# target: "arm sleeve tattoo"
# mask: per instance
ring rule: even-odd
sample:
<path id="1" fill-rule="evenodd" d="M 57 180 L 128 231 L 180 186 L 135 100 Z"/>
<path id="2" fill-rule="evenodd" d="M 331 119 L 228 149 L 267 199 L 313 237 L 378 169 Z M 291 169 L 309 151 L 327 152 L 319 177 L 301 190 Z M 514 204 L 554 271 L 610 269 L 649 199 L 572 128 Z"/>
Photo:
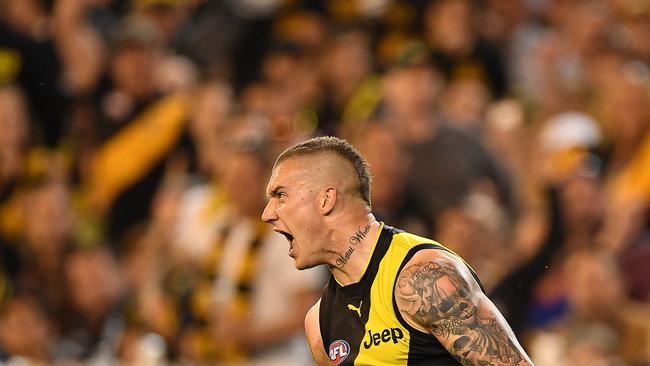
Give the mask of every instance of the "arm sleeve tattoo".
<path id="1" fill-rule="evenodd" d="M 421 328 L 436 336 L 461 365 L 492 365 L 496 366 L 515 365 L 532 365 L 507 324 L 496 308 L 482 292 L 467 270 L 460 271 L 456 264 L 447 260 L 433 260 L 409 265 L 399 276 L 395 292 L 398 307 L 403 315 Z"/>

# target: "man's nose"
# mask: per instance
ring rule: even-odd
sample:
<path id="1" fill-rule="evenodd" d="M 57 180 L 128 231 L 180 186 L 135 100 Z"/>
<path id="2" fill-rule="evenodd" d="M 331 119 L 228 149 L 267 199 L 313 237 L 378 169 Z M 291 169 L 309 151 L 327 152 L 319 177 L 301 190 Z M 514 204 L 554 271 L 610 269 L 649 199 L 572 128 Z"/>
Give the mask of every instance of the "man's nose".
<path id="1" fill-rule="evenodd" d="M 264 209 L 261 218 L 264 222 L 270 223 L 276 220 L 277 220 L 277 214 L 276 214 L 274 201 L 272 198 L 267 204 Z"/>

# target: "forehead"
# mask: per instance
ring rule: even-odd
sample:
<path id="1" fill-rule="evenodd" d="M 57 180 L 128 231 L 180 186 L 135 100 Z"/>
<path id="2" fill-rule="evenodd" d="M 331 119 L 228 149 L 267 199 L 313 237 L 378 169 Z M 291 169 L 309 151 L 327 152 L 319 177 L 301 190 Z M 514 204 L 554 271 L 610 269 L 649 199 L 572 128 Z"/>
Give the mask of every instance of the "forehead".
<path id="1" fill-rule="evenodd" d="M 269 191 L 281 186 L 285 187 L 288 186 L 297 186 L 306 184 L 312 170 L 309 163 L 307 165 L 307 159 L 303 157 L 296 157 L 294 158 L 290 158 L 279 163 L 273 168 L 267 189 L 270 190 Z"/>

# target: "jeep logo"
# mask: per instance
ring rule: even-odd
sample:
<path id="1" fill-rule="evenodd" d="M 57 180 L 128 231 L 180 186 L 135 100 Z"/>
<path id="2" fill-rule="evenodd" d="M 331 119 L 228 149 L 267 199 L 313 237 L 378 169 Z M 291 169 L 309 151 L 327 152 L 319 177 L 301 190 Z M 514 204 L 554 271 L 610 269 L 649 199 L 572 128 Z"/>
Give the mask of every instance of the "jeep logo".
<path id="1" fill-rule="evenodd" d="M 373 346 L 379 346 L 381 342 L 385 343 L 391 341 L 395 344 L 404 337 L 402 330 L 398 328 L 391 328 L 389 329 L 385 329 L 380 332 L 375 333 L 371 330 L 368 330 L 368 340 L 363 343 L 364 348 L 368 349 Z"/>

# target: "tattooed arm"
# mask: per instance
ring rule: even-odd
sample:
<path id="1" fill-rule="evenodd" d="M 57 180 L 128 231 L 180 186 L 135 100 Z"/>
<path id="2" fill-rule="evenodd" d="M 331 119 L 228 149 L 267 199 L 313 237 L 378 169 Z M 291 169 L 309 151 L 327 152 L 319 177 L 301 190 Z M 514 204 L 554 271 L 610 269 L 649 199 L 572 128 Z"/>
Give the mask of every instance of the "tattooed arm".
<path id="1" fill-rule="evenodd" d="M 397 305 L 404 319 L 415 328 L 434 335 L 461 365 L 474 366 L 474 365 L 517 366 L 532 365 L 531 361 L 519 344 L 508 324 L 494 305 L 481 290 L 478 284 L 462 261 L 453 255 L 437 250 L 421 250 L 409 261 L 399 275 L 395 289 L 395 294 Z"/>

